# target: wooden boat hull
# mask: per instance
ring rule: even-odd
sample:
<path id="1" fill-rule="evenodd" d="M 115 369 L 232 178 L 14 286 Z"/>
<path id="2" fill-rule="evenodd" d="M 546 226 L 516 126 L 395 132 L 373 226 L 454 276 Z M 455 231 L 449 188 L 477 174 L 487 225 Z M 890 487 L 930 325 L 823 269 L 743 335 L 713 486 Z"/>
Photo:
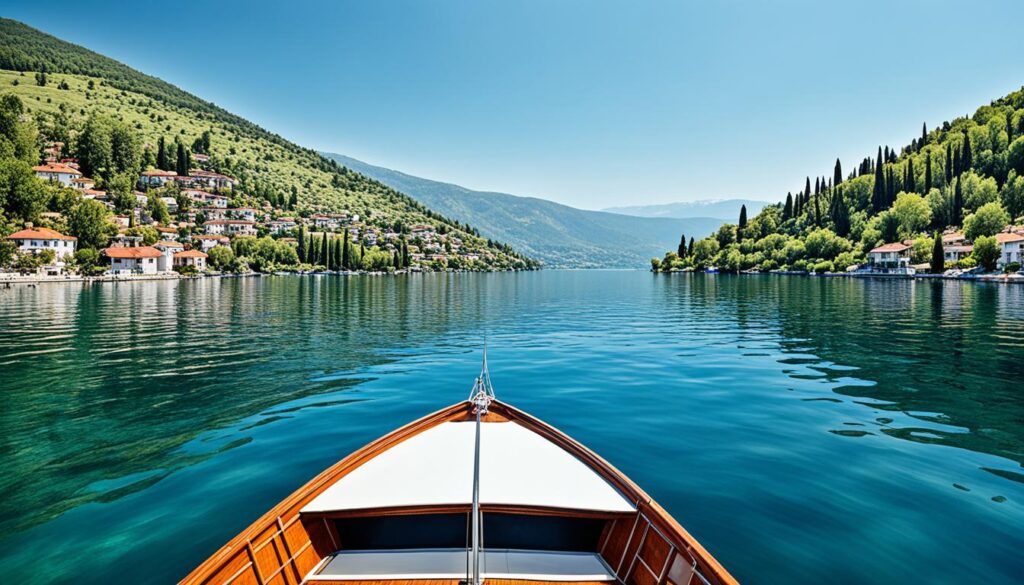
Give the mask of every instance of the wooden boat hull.
<path id="1" fill-rule="evenodd" d="M 469 402 L 460 402 L 408 424 L 364 446 L 321 473 L 283 500 L 235 537 L 179 582 L 184 585 L 300 585 L 327 558 L 344 547 L 332 519 L 352 515 L 402 515 L 469 511 L 467 506 L 424 506 L 326 513 L 302 513 L 301 509 L 342 478 L 383 452 L 439 424 L 470 419 L 472 406 Z M 485 416 L 487 422 L 514 421 L 554 443 L 586 464 L 635 504 L 636 511 L 627 513 L 595 512 L 538 506 L 534 507 L 482 505 L 483 513 L 510 511 L 518 514 L 600 518 L 605 522 L 598 543 L 598 552 L 618 581 L 631 585 L 683 585 L 690 583 L 728 584 L 737 582 L 685 529 L 637 485 L 599 456 L 555 428 L 516 408 L 495 400 Z M 522 580 L 488 578 L 486 582 L 495 585 L 522 585 Z M 369 585 L 378 581 L 345 580 L 346 585 Z M 428 585 L 447 585 L 448 581 L 434 579 Z M 388 580 L 379 582 L 393 584 L 402 581 Z M 421 585 L 428 581 L 412 579 Z M 331 581 L 316 580 L 321 585 Z"/>

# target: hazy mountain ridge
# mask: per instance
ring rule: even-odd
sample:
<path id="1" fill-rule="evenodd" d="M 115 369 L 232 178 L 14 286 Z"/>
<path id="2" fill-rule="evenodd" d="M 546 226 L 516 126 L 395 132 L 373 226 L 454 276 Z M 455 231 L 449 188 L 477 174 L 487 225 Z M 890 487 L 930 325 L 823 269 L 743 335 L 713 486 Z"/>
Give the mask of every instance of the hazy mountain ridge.
<path id="1" fill-rule="evenodd" d="M 724 198 L 662 204 L 608 207 L 602 210 L 607 212 L 644 217 L 690 218 L 695 217 L 711 217 L 731 222 L 736 221 L 742 206 L 746 206 L 748 214 L 754 215 L 771 203 L 766 201 L 738 198 Z"/>
<path id="2" fill-rule="evenodd" d="M 599 211 L 582 210 L 539 198 L 518 196 L 504 193 L 476 191 L 457 185 L 418 177 L 326 151 L 324 155 L 351 169 L 409 195 L 445 216 L 474 225 L 484 236 L 507 242 L 527 255 L 542 260 L 550 267 L 602 268 L 640 267 L 649 265 L 650 258 L 662 255 L 665 247 L 675 247 L 682 233 L 699 238 L 709 234 L 725 222 L 714 217 L 668 218 L 650 218 Z"/>

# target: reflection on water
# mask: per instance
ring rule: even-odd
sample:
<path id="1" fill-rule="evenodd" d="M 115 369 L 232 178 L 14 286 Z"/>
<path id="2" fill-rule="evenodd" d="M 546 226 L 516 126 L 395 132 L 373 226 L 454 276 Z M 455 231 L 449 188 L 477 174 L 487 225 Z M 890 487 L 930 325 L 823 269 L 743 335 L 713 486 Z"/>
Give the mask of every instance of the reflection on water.
<path id="1" fill-rule="evenodd" d="M 493 376 L 500 396 L 552 422 L 598 451 L 644 486 L 741 579 L 751 582 L 829 582 L 966 581 L 1013 582 L 1024 570 L 1019 550 L 1024 541 L 1024 400 L 1019 389 L 1024 357 L 1024 287 L 932 282 L 547 271 L 533 274 L 428 276 L 407 278 L 280 277 L 84 286 L 58 285 L 0 290 L 0 462 L 7 473 L 0 475 L 0 571 L 19 582 L 106 582 L 128 573 L 153 584 L 176 580 L 268 507 L 336 459 L 397 425 L 466 396 L 485 334 L 490 338 Z"/>

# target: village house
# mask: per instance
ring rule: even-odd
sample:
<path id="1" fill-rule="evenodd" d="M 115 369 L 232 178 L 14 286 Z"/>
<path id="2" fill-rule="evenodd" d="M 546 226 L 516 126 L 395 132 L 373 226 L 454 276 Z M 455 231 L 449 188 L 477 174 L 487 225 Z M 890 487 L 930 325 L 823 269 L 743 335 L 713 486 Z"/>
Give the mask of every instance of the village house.
<path id="1" fill-rule="evenodd" d="M 226 208 L 212 207 L 205 207 L 200 210 L 206 219 L 207 221 L 220 220 L 228 219 L 228 211 Z"/>
<path id="2" fill-rule="evenodd" d="M 228 237 L 220 235 L 195 235 L 191 237 L 193 241 L 198 243 L 199 247 L 203 252 L 207 252 L 214 247 L 218 245 L 230 246 L 230 241 Z"/>
<path id="3" fill-rule="evenodd" d="M 191 169 L 189 178 L 192 185 L 204 185 L 209 188 L 220 189 L 232 189 L 236 186 L 237 182 L 234 178 L 214 172 L 201 169 Z"/>
<path id="4" fill-rule="evenodd" d="M 158 199 L 163 202 L 167 209 L 169 213 L 173 214 L 177 213 L 179 208 L 178 203 L 176 198 L 172 197 L 165 196 Z"/>
<path id="5" fill-rule="evenodd" d="M 95 182 L 93 179 L 84 177 L 79 177 L 71 180 L 71 186 L 77 189 L 84 190 L 93 189 L 95 186 Z"/>
<path id="6" fill-rule="evenodd" d="M 273 220 L 269 224 L 270 233 L 277 234 L 286 233 L 298 226 L 294 218 L 285 217 Z"/>
<path id="7" fill-rule="evenodd" d="M 184 245 L 178 242 L 163 240 L 154 244 L 153 247 L 161 252 L 161 257 L 157 259 L 157 272 L 165 272 L 170 270 L 174 267 L 173 259 L 175 254 L 184 250 Z"/>
<path id="8" fill-rule="evenodd" d="M 314 214 L 309 218 L 312 222 L 315 229 L 326 230 L 333 230 L 337 229 L 347 222 L 347 214 Z"/>
<path id="9" fill-rule="evenodd" d="M 204 229 L 206 234 L 213 235 L 232 235 L 247 236 L 256 235 L 256 231 L 255 222 L 242 220 L 231 220 L 226 219 L 209 221 L 204 223 Z"/>
<path id="10" fill-rule="evenodd" d="M 111 272 L 118 274 L 143 274 L 150 275 L 158 273 L 158 260 L 163 256 L 163 252 L 153 247 L 144 246 L 140 247 L 109 247 L 102 252 L 111 262 Z"/>
<path id="11" fill-rule="evenodd" d="M 943 245 L 944 262 L 949 262 L 956 263 L 972 255 L 973 249 L 973 245 L 965 244 L 957 244 L 953 245 Z"/>
<path id="12" fill-rule="evenodd" d="M 152 170 L 148 170 L 141 173 L 139 183 L 151 187 L 161 187 L 174 180 L 177 178 L 177 174 L 172 171 L 167 171 L 156 169 Z"/>
<path id="13" fill-rule="evenodd" d="M 911 256 L 912 246 L 902 243 L 889 243 L 872 249 L 868 254 L 869 264 L 873 270 L 882 271 L 904 271 L 909 268 Z"/>
<path id="14" fill-rule="evenodd" d="M 233 208 L 227 210 L 229 216 L 234 219 L 239 219 L 249 221 L 255 221 L 259 210 L 247 207 L 243 207 L 239 208 Z"/>
<path id="15" fill-rule="evenodd" d="M 1000 233 L 995 235 L 995 239 L 1001 247 L 999 260 L 997 265 L 1001 269 L 1012 263 L 1022 264 L 1022 252 L 1024 252 L 1024 235 L 1016 233 Z"/>
<path id="16" fill-rule="evenodd" d="M 32 223 L 27 223 L 25 228 L 8 236 L 7 240 L 12 241 L 21 253 L 31 253 L 35 254 L 47 250 L 54 250 L 56 261 L 62 261 L 67 257 L 73 255 L 76 249 L 77 238 L 65 235 L 48 228 L 34 228 Z"/>
<path id="17" fill-rule="evenodd" d="M 198 189 L 185 189 L 181 192 L 187 196 L 198 204 L 205 206 L 221 208 L 227 208 L 229 200 L 227 196 L 211 193 Z"/>
<path id="18" fill-rule="evenodd" d="M 173 263 L 174 267 L 180 267 L 193 266 L 200 272 L 205 271 L 206 267 L 207 254 L 194 249 L 177 252 L 173 255 Z"/>
<path id="19" fill-rule="evenodd" d="M 176 239 L 178 235 L 178 229 L 176 228 L 164 226 L 156 226 L 155 229 L 159 232 L 161 239 L 170 241 Z"/>
<path id="20" fill-rule="evenodd" d="M 56 181 L 64 186 L 71 187 L 73 180 L 82 176 L 82 173 L 76 169 L 62 163 L 47 163 L 47 164 L 31 167 L 37 177 L 49 181 Z"/>
<path id="21" fill-rule="evenodd" d="M 412 225 L 410 229 L 413 236 L 418 237 L 426 241 L 432 239 L 435 232 L 433 226 L 422 224 Z"/>

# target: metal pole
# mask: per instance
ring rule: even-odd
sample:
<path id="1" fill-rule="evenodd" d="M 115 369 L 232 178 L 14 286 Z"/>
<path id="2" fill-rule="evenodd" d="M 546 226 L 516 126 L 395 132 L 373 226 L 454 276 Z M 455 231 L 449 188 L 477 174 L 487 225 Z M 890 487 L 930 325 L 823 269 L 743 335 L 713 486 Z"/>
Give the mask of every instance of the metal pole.
<path id="1" fill-rule="evenodd" d="M 480 544 L 479 540 L 480 534 L 480 510 L 479 497 L 480 453 L 481 421 L 481 407 L 477 405 L 476 414 L 475 447 L 474 464 L 472 510 L 472 540 L 473 562 L 473 585 L 481 585 L 482 581 L 480 571 Z"/>

